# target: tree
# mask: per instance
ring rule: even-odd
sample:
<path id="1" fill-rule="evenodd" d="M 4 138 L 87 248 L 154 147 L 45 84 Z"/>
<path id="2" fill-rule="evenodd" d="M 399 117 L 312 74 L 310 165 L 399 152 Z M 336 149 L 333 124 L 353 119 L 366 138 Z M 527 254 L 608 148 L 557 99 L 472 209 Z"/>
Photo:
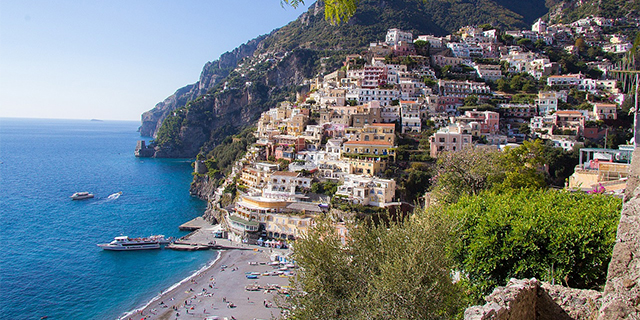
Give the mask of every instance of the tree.
<path id="1" fill-rule="evenodd" d="M 301 268 L 292 282 L 294 288 L 289 299 L 278 302 L 295 319 L 423 319 L 452 318 L 462 309 L 459 287 L 451 281 L 453 262 L 445 250 L 453 224 L 443 215 L 437 215 L 420 210 L 403 221 L 374 224 L 371 220 L 355 225 L 349 224 L 349 235 L 344 246 L 331 221 L 322 218 L 307 234 L 297 241 L 294 250 L 294 258 Z"/>
<path id="2" fill-rule="evenodd" d="M 527 135 L 528 133 L 529 135 L 531 131 L 530 130 L 529 124 L 525 122 L 525 123 L 520 124 L 519 129 L 519 133 Z"/>
<path id="3" fill-rule="evenodd" d="M 339 24 L 347 21 L 355 14 L 359 0 L 324 0 L 325 6 L 325 20 L 329 21 L 333 24 Z M 281 0 L 281 4 L 285 3 L 295 8 L 299 6 L 300 4 L 304 4 L 304 0 Z"/>
<path id="4" fill-rule="evenodd" d="M 538 139 L 533 142 L 525 140 L 522 145 L 515 148 L 507 148 L 501 155 L 501 168 L 504 172 L 504 178 L 497 187 L 503 190 L 526 188 L 546 188 L 544 169 L 544 159 L 542 156 L 543 145 L 542 140 Z"/>
<path id="5" fill-rule="evenodd" d="M 477 106 L 478 104 L 478 97 L 475 95 L 470 95 L 466 97 L 465 97 L 463 101 L 464 102 L 464 106 Z"/>
<path id="6" fill-rule="evenodd" d="M 433 179 L 432 191 L 438 200 L 445 203 L 455 203 L 462 195 L 474 195 L 492 187 L 503 179 L 503 172 L 500 166 L 500 152 L 496 150 L 491 150 L 487 148 L 475 148 L 468 146 L 459 151 L 445 152 L 439 155 L 436 165 L 436 173 Z"/>
<path id="7" fill-rule="evenodd" d="M 460 223 L 451 239 L 459 239 L 453 245 L 452 251 L 459 268 L 468 277 L 467 282 L 471 295 L 479 301 L 495 287 L 506 283 L 509 278 L 536 278 L 547 281 L 553 281 L 577 288 L 597 288 L 605 283 L 608 263 L 610 259 L 622 202 L 615 197 L 560 191 L 522 189 L 499 193 L 487 191 L 474 197 L 468 196 L 462 197 L 458 203 L 445 209 L 446 215 Z"/>

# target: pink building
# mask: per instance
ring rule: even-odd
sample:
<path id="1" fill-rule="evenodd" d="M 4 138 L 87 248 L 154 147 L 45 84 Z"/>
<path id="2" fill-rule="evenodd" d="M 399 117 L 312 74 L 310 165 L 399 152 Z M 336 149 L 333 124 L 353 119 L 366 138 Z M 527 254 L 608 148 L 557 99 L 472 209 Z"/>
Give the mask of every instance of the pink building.
<path id="1" fill-rule="evenodd" d="M 476 122 L 479 124 L 480 134 L 496 134 L 499 130 L 499 113 L 491 111 L 466 111 L 464 115 L 456 118 L 456 122 L 462 124 L 468 124 L 472 122 Z"/>

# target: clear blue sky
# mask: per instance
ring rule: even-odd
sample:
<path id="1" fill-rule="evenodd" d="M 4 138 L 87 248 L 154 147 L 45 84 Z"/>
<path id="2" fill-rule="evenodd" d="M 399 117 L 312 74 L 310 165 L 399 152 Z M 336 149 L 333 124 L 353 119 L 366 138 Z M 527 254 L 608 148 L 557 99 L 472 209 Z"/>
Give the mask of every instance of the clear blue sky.
<path id="1" fill-rule="evenodd" d="M 259 35 L 265 34 L 297 18 L 306 8 L 281 7 L 280 0 L 59 0 L 0 0 L 0 117 L 133 120 L 139 120 L 142 112 L 150 109 L 182 86 L 196 82 L 205 62 L 217 59 L 220 55 Z"/>

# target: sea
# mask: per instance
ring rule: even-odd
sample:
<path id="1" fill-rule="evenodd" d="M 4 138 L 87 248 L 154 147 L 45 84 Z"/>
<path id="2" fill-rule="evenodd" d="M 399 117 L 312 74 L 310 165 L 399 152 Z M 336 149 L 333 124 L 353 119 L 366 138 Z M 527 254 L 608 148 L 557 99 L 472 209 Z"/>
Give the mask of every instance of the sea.
<path id="1" fill-rule="evenodd" d="M 141 139 L 137 131 L 140 122 L 0 118 L 0 319 L 117 319 L 129 311 L 142 306 L 164 290 L 204 267 L 217 256 L 215 251 L 180 252 L 165 249 L 127 252 L 104 251 L 95 244 L 110 242 L 115 236 L 124 235 L 134 237 L 162 234 L 179 238 L 187 233 L 178 230 L 179 225 L 202 214 L 207 204 L 188 193 L 193 171 L 190 159 L 164 159 L 136 158 L 133 153 L 137 140 Z M 96 195 L 93 199 L 73 201 L 69 197 L 77 191 L 87 191 Z"/>

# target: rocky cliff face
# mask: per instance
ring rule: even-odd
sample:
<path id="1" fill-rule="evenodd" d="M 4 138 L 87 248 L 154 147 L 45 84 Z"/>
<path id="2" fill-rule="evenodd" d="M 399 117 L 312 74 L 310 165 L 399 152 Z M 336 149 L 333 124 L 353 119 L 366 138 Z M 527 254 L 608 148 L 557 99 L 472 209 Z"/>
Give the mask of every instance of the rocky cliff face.
<path id="1" fill-rule="evenodd" d="M 229 52 L 222 54 L 218 60 L 206 63 L 202 70 L 198 82 L 186 86 L 179 89 L 172 95 L 168 97 L 163 101 L 159 103 L 152 109 L 142 114 L 140 132 L 141 136 L 155 137 L 157 132 L 165 118 L 173 111 L 185 105 L 189 101 L 191 101 L 204 94 L 210 89 L 228 76 L 230 71 L 237 66 L 238 62 L 245 58 L 253 55 L 258 46 L 265 37 L 261 36 L 250 41 Z"/>

